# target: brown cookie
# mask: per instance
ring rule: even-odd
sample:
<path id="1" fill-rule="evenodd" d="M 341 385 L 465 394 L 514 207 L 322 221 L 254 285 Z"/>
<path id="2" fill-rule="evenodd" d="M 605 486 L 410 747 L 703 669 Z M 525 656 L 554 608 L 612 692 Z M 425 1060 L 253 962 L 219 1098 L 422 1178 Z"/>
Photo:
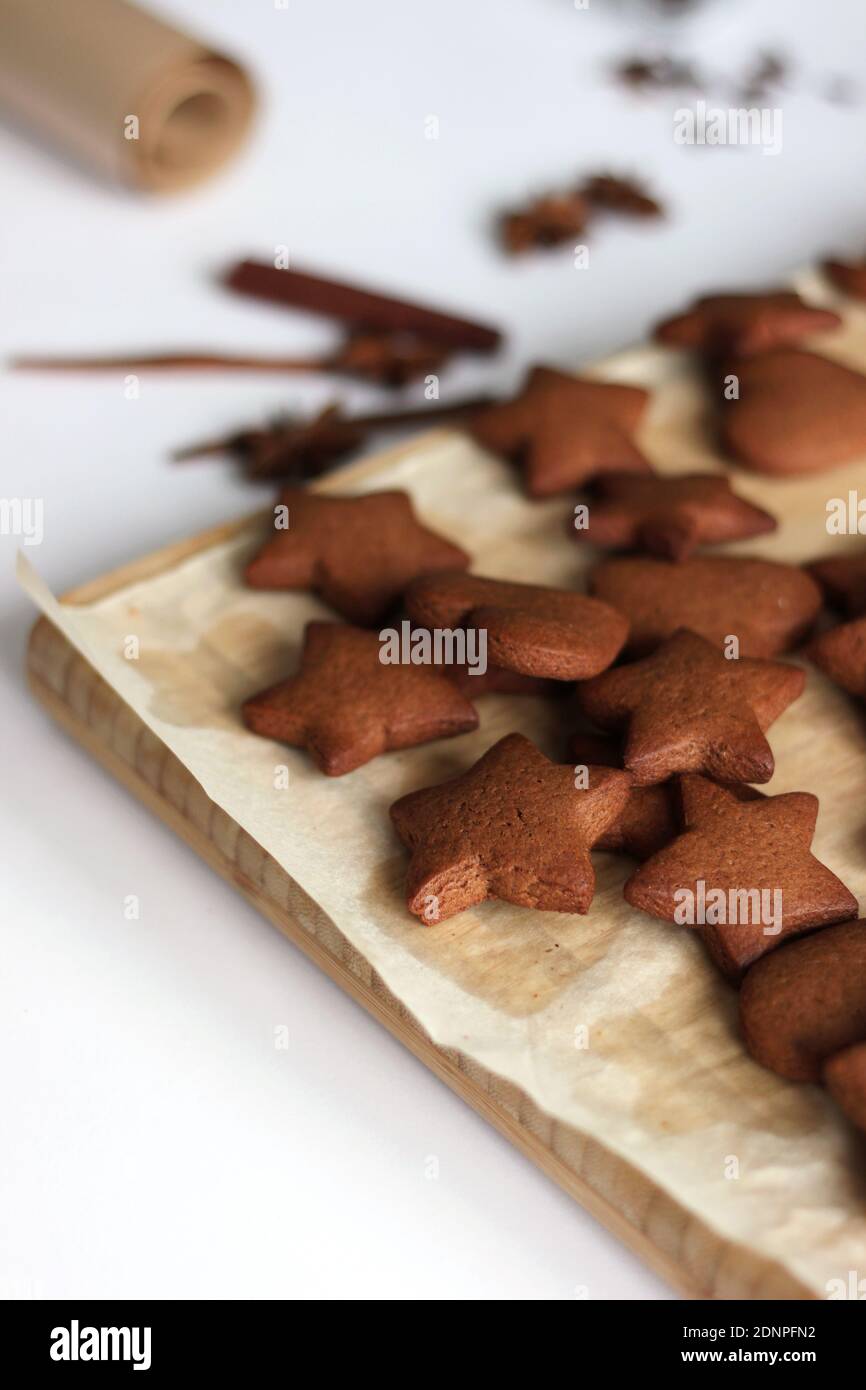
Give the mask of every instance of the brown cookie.
<path id="1" fill-rule="evenodd" d="M 814 639 L 806 649 L 806 655 L 832 680 L 850 695 L 860 699 L 866 699 L 866 615 L 831 629 Z"/>
<path id="2" fill-rule="evenodd" d="M 845 262 L 837 260 L 826 260 L 823 267 L 826 274 L 833 284 L 844 293 L 855 298 L 866 299 L 866 262 Z"/>
<path id="3" fill-rule="evenodd" d="M 682 628 L 644 660 L 611 670 L 581 684 L 576 691 L 579 708 L 594 724 L 607 729 L 626 729 L 623 763 L 638 787 L 665 781 L 678 772 L 702 772 L 724 781 L 767 782 L 774 773 L 774 758 L 764 732 L 802 692 L 806 673 L 785 663 L 753 658 L 727 659 L 709 640 Z"/>
<path id="4" fill-rule="evenodd" d="M 492 746 L 475 765 L 458 778 L 405 795 L 390 808 L 397 833 L 412 853 L 407 878 L 408 909 L 430 925 L 493 897 L 540 910 L 586 913 L 591 903 L 595 881 L 589 851 L 620 812 L 628 795 L 628 777 L 623 772 L 602 768 L 591 769 L 587 788 L 577 788 L 572 767 L 551 763 L 526 737 L 512 733 Z"/>
<path id="5" fill-rule="evenodd" d="M 596 842 L 595 849 L 627 854 L 642 861 L 671 841 L 679 831 L 677 801 L 671 784 L 641 787 L 631 784 L 627 800 L 620 814 Z M 619 741 L 608 737 L 581 731 L 573 736 L 571 747 L 575 767 L 595 765 L 622 768 L 622 750 Z"/>
<path id="6" fill-rule="evenodd" d="M 479 721 L 473 706 L 438 667 L 381 663 L 379 637 L 373 633 L 345 625 L 313 621 L 307 625 L 299 673 L 247 700 L 241 708 L 245 724 L 256 734 L 307 749 L 319 768 L 328 775 L 337 776 L 351 771 L 386 751 L 404 748 L 475 729 Z"/>
<path id="7" fill-rule="evenodd" d="M 777 524 L 773 516 L 736 495 L 725 475 L 700 473 L 666 476 L 625 473 L 610 473 L 600 476 L 593 486 L 587 527 L 570 529 L 574 539 L 609 548 L 641 550 L 675 561 L 685 560 L 700 544 L 715 544 L 743 539 L 775 530 Z"/>
<path id="8" fill-rule="evenodd" d="M 805 566 L 806 570 L 816 580 L 823 592 L 826 602 L 853 618 L 866 613 L 866 554 L 847 554 L 840 556 L 825 557 L 812 562 Z"/>
<path id="9" fill-rule="evenodd" d="M 626 639 L 628 625 L 621 615 L 608 605 L 569 591 L 491 579 L 457 572 L 422 577 L 411 584 L 404 595 L 405 607 L 414 623 L 432 629 L 473 628 L 486 631 L 488 659 L 495 665 L 531 677 L 571 681 L 584 679 L 605 669 L 616 658 Z"/>
<path id="10" fill-rule="evenodd" d="M 857 916 L 857 901 L 841 881 L 809 852 L 818 811 L 818 799 L 807 793 L 794 793 L 745 802 L 704 777 L 689 774 L 680 779 L 684 833 L 639 868 L 626 883 L 623 894 L 628 902 L 658 918 L 696 927 L 718 967 L 734 980 L 758 958 L 799 933 Z"/>
<path id="11" fill-rule="evenodd" d="M 595 849 L 622 852 L 644 861 L 671 842 L 681 830 L 681 798 L 677 779 L 662 783 L 644 786 L 635 785 L 633 780 L 628 800 L 620 816 L 596 843 Z M 622 768 L 622 745 L 618 739 L 581 731 L 573 736 L 571 748 L 576 765 L 595 765 Z M 765 794 L 748 784 L 724 782 L 724 786 L 740 801 L 760 800 Z"/>
<path id="12" fill-rule="evenodd" d="M 444 670 L 467 698 L 474 699 L 486 694 L 499 694 L 541 696 L 559 693 L 563 687 L 554 681 L 524 675 L 498 667 L 489 665 L 484 673 L 473 672 L 465 665 L 451 665 Z"/>
<path id="13" fill-rule="evenodd" d="M 789 349 L 780 349 L 752 359 L 740 358 L 728 367 L 725 374 L 737 376 L 739 398 L 728 400 L 719 392 L 722 408 L 721 443 L 738 461 L 757 472 L 782 476 L 821 471 L 866 454 L 866 375 L 815 354 Z"/>
<path id="14" fill-rule="evenodd" d="M 250 563 L 244 573 L 248 585 L 266 589 L 312 590 L 349 620 L 364 626 L 377 625 L 395 605 L 407 584 L 417 576 L 444 569 L 467 567 L 470 559 L 463 550 L 421 525 L 415 515 L 407 492 L 386 491 L 351 497 L 326 496 L 289 488 L 280 495 L 280 503 L 288 509 L 288 528 L 277 531 Z"/>
<path id="15" fill-rule="evenodd" d="M 482 446 L 522 464 L 526 489 L 531 496 L 542 497 L 575 488 L 602 472 L 611 470 L 651 472 L 651 466 L 631 440 L 650 396 L 644 389 L 589 380 L 544 367 L 533 367 L 520 393 L 511 400 L 485 408 L 469 419 L 469 431 Z"/>
<path id="16" fill-rule="evenodd" d="M 699 298 L 689 311 L 664 321 L 655 328 L 656 341 L 669 345 L 714 355 L 731 353 L 746 356 L 762 353 L 774 348 L 799 342 L 812 334 L 841 326 L 842 318 L 835 312 L 806 304 L 796 293 L 789 291 L 774 291 L 769 293 L 711 295 Z"/>
<path id="17" fill-rule="evenodd" d="M 824 1064 L 823 1080 L 833 1098 L 850 1121 L 861 1130 L 866 1131 L 866 1041 L 837 1052 Z"/>
<path id="18" fill-rule="evenodd" d="M 821 593 L 812 579 L 797 567 L 750 557 L 695 557 L 678 564 L 650 557 L 623 556 L 600 561 L 589 574 L 589 592 L 620 611 L 631 625 L 625 651 L 636 656 L 649 653 L 681 627 L 687 627 L 720 647 L 731 635 L 738 637 L 740 656 L 771 657 L 797 646 L 809 633 L 821 606 Z"/>
<path id="19" fill-rule="evenodd" d="M 758 1062 L 792 1081 L 818 1081 L 824 1061 L 844 1048 L 866 1040 L 866 921 L 857 920 L 830 927 L 790 943 L 766 956 L 748 971 L 740 995 L 740 1018 L 747 1049 Z"/>

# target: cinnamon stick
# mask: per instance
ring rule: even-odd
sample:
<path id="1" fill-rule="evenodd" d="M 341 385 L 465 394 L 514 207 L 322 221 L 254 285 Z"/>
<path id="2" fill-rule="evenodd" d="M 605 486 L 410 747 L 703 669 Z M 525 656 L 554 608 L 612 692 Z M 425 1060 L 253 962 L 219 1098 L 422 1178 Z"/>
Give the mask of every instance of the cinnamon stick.
<path id="1" fill-rule="evenodd" d="M 13 369 L 58 372 L 181 370 L 277 371 L 283 373 L 308 373 L 343 374 L 389 386 L 401 386 L 420 377 L 437 372 L 447 363 L 449 354 L 443 346 L 410 334 L 381 334 L 369 332 L 350 335 L 333 353 L 320 357 L 299 357 L 215 354 L 194 350 L 168 354 L 123 354 L 88 357 L 22 356 L 10 362 Z"/>
<path id="2" fill-rule="evenodd" d="M 421 305 L 300 271 L 277 268 L 273 265 L 245 259 L 231 268 L 225 278 L 225 284 L 237 292 L 291 308 L 300 309 L 340 321 L 357 329 L 372 329 L 388 333 L 412 333 L 429 342 L 435 342 L 452 348 L 488 352 L 499 346 L 502 334 L 493 328 Z"/>

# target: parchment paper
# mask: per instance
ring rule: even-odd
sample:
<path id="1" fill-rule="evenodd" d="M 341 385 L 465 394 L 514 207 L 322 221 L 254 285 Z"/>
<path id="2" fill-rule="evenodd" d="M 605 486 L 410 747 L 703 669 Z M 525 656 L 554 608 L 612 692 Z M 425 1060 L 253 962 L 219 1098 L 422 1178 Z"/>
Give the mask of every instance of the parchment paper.
<path id="1" fill-rule="evenodd" d="M 305 619 L 333 615 L 311 596 L 255 592 L 242 587 L 239 569 L 259 539 L 255 523 L 238 538 L 197 555 L 176 568 L 85 607 L 59 605 L 25 564 L 21 579 L 40 607 L 202 784 L 206 792 L 261 844 L 321 906 L 439 1045 L 455 1048 L 523 1089 L 544 1111 L 602 1141 L 667 1189 L 718 1233 L 782 1263 L 821 1297 L 829 1281 L 866 1273 L 866 1147 L 818 1087 L 790 1085 L 750 1061 L 738 1037 L 735 993 L 715 972 L 694 935 L 629 909 L 620 890 L 633 862 L 613 855 L 596 854 L 598 890 L 589 916 L 539 913 L 493 901 L 431 929 L 409 916 L 402 900 L 405 853 L 390 829 L 387 807 L 396 796 L 462 771 L 505 731 L 520 729 L 564 761 L 573 720 L 567 697 L 558 701 L 488 695 L 479 701 L 481 727 L 472 734 L 384 757 L 342 779 L 322 777 L 302 753 L 248 734 L 238 719 L 240 700 L 293 670 Z M 532 504 L 522 496 L 512 470 L 457 433 L 436 433 L 372 468 L 367 461 L 326 482 L 325 490 L 347 492 L 387 486 L 407 488 L 423 520 L 470 550 L 478 573 L 574 586 L 590 556 L 566 536 L 572 502 L 567 498 Z M 861 899 L 866 896 L 866 740 L 861 712 L 811 667 L 806 693 L 770 731 L 778 769 L 769 791 L 812 790 L 822 802 L 813 850 Z M 602 365 L 599 375 L 652 385 L 658 390 L 641 443 L 662 470 L 721 466 L 710 446 L 703 389 L 684 357 L 644 348 Z M 784 519 L 778 534 L 739 546 L 746 552 L 796 560 L 859 545 L 857 536 L 830 542 L 825 529 L 825 502 L 864 481 L 863 462 L 817 478 L 769 482 L 738 471 L 739 490 Z M 832 354 L 866 366 L 866 312 L 852 310 Z M 141 642 L 137 661 L 122 655 L 129 635 Z M 278 765 L 289 767 L 289 788 L 274 789 Z M 812 296 L 833 299 L 816 280 L 807 281 Z"/>
<path id="2" fill-rule="evenodd" d="M 0 0 L 0 107 L 47 136 L 74 157 L 106 178 L 158 193 L 185 187 L 211 174 L 237 150 L 248 133 L 254 106 L 254 90 L 249 76 L 238 64 L 127 0 Z"/>

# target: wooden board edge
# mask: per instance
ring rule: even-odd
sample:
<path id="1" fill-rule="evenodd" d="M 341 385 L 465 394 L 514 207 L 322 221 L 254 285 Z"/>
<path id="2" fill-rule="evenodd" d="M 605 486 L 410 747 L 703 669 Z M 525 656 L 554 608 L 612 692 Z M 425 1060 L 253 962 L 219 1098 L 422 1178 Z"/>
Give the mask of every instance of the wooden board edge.
<path id="1" fill-rule="evenodd" d="M 681 1228 L 718 1253 L 710 1277 L 699 1280 L 542 1142 L 537 1133 L 549 1129 L 553 1121 L 520 1091 L 520 1114 L 531 1122 L 524 1125 L 492 1097 L 498 1079 L 456 1050 L 441 1050 L 407 1011 L 391 1012 L 380 997 L 275 902 L 195 825 L 117 754 L 34 668 L 33 649 L 49 633 L 59 652 L 66 648 L 68 665 L 78 662 L 90 672 L 95 682 L 105 683 L 46 617 L 39 617 L 31 632 L 27 660 L 27 681 L 32 694 L 58 724 L 80 744 L 96 761 L 194 850 L 272 924 L 448 1086 L 672 1288 L 687 1299 L 722 1300 L 733 1298 L 815 1300 L 816 1294 L 776 1262 L 756 1256 L 746 1248 L 721 1239 L 661 1188 L 654 1191 L 676 1214 Z M 593 1139 L 593 1147 L 615 1168 L 623 1183 L 643 1184 L 647 1180 L 625 1160 Z M 714 1279 L 723 1266 L 729 1283 L 732 1263 L 740 1261 L 746 1274 L 737 1293 L 719 1294 Z M 481 1074 L 484 1084 L 473 1078 Z"/>

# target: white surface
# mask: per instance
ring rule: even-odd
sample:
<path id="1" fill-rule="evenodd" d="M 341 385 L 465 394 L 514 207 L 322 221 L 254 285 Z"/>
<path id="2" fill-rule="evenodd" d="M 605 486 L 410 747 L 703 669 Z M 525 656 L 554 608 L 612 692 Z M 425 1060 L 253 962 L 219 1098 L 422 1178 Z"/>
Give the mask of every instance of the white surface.
<path id="1" fill-rule="evenodd" d="M 752 149 L 682 149 L 671 140 L 673 98 L 636 99 L 604 82 L 606 62 L 645 43 L 614 2 L 576 11 L 568 0 L 443 0 L 435 7 L 388 2 L 178 0 L 162 8 L 238 52 L 259 76 L 268 100 L 252 148 L 228 174 L 199 192 L 165 202 L 143 202 L 104 189 L 2 128 L 1 352 L 205 345 L 285 351 L 332 343 L 329 327 L 241 301 L 213 288 L 208 276 L 235 257 L 287 244 L 297 261 L 473 311 L 506 327 L 511 347 L 498 361 L 466 364 L 443 381 L 443 391 L 508 387 L 534 357 L 571 366 L 633 341 L 699 289 L 770 282 L 829 249 L 857 253 L 866 242 L 865 105 L 843 110 L 816 99 L 812 89 L 836 71 L 866 80 L 860 0 L 764 0 L 710 8 L 681 41 L 721 70 L 738 71 L 761 45 L 783 48 L 804 66 L 784 104 L 784 150 L 776 159 Z M 30 611 L 11 583 L 15 537 L 2 537 L 2 669 L 3 1046 L 0 1295 L 428 1299 L 666 1298 L 665 1288 L 399 1047 L 47 721 L 27 698 L 20 675 Z M 2 377 L 3 496 L 45 498 L 45 540 L 28 554 L 57 590 L 259 502 L 222 462 L 171 468 L 167 449 L 295 404 L 306 409 L 333 394 L 329 384 L 250 377 L 144 378 L 140 400 L 125 399 L 120 378 Z M 488 236 L 492 213 L 532 192 L 604 166 L 643 173 L 671 207 L 669 223 L 651 230 L 604 224 L 591 237 L 591 269 L 573 271 L 568 251 L 517 263 L 502 260 Z M 141 896 L 141 922 L 124 920 L 124 896 Z M 274 1050 L 274 1027 L 288 1025 L 290 1048 Z M 439 116 L 439 141 L 424 139 L 426 116 Z M 377 398 L 359 386 L 348 393 L 358 406 Z M 439 1158 L 439 1179 L 425 1177 L 430 1155 Z"/>

